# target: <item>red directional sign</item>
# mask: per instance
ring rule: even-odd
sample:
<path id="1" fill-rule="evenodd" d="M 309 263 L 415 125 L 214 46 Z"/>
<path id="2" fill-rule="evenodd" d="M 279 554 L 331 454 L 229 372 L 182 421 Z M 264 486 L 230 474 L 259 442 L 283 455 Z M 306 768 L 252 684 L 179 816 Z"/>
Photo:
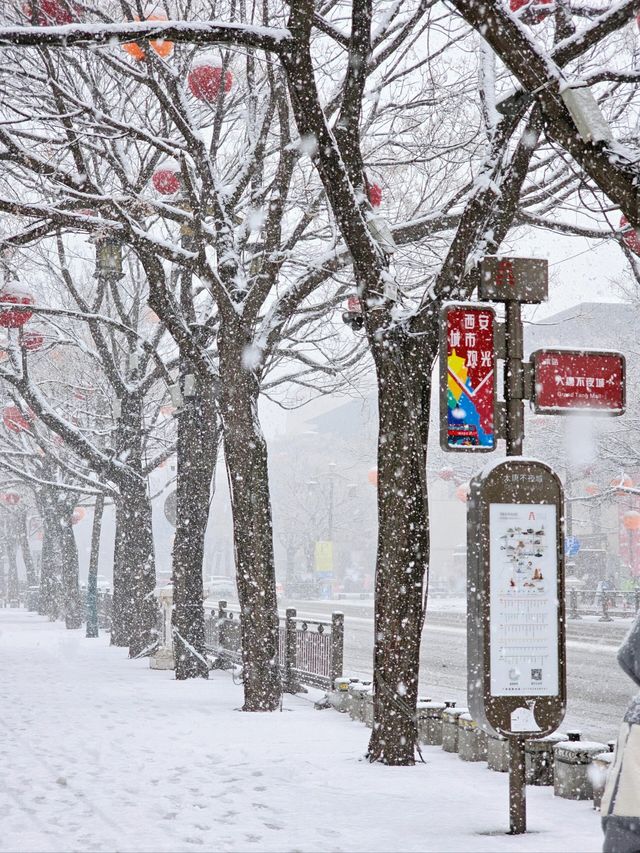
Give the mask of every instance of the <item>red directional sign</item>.
<path id="1" fill-rule="evenodd" d="M 625 409 L 625 358 L 621 353 L 556 349 L 543 349 L 533 353 L 531 357 L 533 368 L 533 404 L 536 412 L 551 414 L 568 414 L 576 410 L 591 411 L 595 414 L 622 415 Z"/>

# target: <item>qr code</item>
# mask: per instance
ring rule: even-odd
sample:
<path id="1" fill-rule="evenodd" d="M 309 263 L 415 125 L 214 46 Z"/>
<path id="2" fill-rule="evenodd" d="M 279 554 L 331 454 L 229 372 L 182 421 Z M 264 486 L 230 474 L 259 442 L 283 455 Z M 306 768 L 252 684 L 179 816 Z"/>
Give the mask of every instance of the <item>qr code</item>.
<path id="1" fill-rule="evenodd" d="M 531 680 L 534 681 L 538 681 L 538 682 L 542 680 L 542 670 L 539 668 L 534 668 L 536 669 L 531 669 Z"/>

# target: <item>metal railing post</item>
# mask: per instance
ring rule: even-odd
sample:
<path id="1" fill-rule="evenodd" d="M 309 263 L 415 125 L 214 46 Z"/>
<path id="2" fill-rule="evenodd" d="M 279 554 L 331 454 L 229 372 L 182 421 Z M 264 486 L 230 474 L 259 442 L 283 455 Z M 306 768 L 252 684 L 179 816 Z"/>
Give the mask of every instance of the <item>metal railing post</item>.
<path id="1" fill-rule="evenodd" d="M 635 609 L 636 615 L 640 610 L 640 589 L 636 589 L 634 597 L 635 597 Z"/>
<path id="2" fill-rule="evenodd" d="M 227 609 L 227 600 L 219 600 L 218 605 L 217 634 L 217 642 L 218 648 L 222 648 L 224 640 L 223 629 L 227 616 L 226 607 Z"/>
<path id="3" fill-rule="evenodd" d="M 332 612 L 332 619 L 331 650 L 331 682 L 330 689 L 334 689 L 335 679 L 341 677 L 343 673 L 344 641 L 344 614 L 340 612 Z"/>
<path id="4" fill-rule="evenodd" d="M 284 691 L 292 693 L 298 692 L 299 686 L 296 679 L 295 672 L 297 664 L 296 623 L 297 610 L 294 608 L 287 608 L 285 618 L 285 643 L 284 686 Z"/>
<path id="5" fill-rule="evenodd" d="M 608 611 L 609 601 L 607 591 L 603 590 L 602 595 L 602 615 L 598 621 L 605 622 L 613 621 L 613 620 Z"/>

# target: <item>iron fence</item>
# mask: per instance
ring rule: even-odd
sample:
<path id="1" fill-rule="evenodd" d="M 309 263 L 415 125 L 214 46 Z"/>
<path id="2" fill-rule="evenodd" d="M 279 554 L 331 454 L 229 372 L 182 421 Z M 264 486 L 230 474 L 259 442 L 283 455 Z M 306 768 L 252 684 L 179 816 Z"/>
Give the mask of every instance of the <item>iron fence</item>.
<path id="1" fill-rule="evenodd" d="M 285 617 L 279 619 L 278 634 L 278 663 L 282 676 L 285 689 L 291 692 L 297 692 L 303 684 L 328 689 L 333 685 L 334 680 L 343 674 L 344 618 L 343 613 L 333 612 L 330 622 L 299 618 L 295 608 L 287 608 Z M 242 663 L 242 630 L 240 612 L 228 608 L 226 601 L 220 601 L 217 610 L 212 610 L 205 623 L 205 642 L 208 649 L 226 661 L 234 663 Z"/>
<path id="2" fill-rule="evenodd" d="M 599 616 L 600 621 L 611 621 L 615 618 L 632 618 L 640 611 L 640 589 L 628 591 L 570 589 L 567 596 L 569 618 L 578 619 L 586 615 Z"/>

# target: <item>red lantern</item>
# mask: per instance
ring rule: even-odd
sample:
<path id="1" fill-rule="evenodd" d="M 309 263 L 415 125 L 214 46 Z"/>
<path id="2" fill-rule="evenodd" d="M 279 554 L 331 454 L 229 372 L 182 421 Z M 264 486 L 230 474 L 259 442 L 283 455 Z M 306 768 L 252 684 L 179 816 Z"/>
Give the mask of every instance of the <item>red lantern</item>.
<path id="1" fill-rule="evenodd" d="M 517 12 L 523 10 L 519 16 L 524 23 L 536 25 L 540 23 L 553 12 L 553 8 L 543 8 L 549 6 L 553 7 L 554 0 L 510 0 L 510 8 L 512 12 Z"/>
<path id="2" fill-rule="evenodd" d="M 13 405 L 5 408 L 3 412 L 3 422 L 6 428 L 11 431 L 17 433 L 30 430 L 30 425 L 34 418 L 33 413 L 29 410 L 22 412 L 17 406 Z"/>
<path id="3" fill-rule="evenodd" d="M 0 499 L 5 505 L 10 506 L 15 506 L 20 503 L 21 499 L 20 495 L 11 491 L 6 493 L 0 493 Z"/>
<path id="4" fill-rule="evenodd" d="M 377 183 L 369 184 L 368 191 L 368 197 L 370 204 L 374 207 L 379 207 L 382 201 L 382 189 Z"/>
<path id="5" fill-rule="evenodd" d="M 219 94 L 222 83 L 222 68 L 214 64 L 212 60 L 203 59 L 198 63 L 193 65 L 188 75 L 188 86 L 191 93 L 194 97 L 207 103 L 215 102 Z M 224 77 L 224 90 L 227 94 L 231 90 L 233 83 L 233 76 L 231 70 L 226 70 Z"/>
<path id="6" fill-rule="evenodd" d="M 181 183 L 179 170 L 177 166 L 165 164 L 154 172 L 152 176 L 152 183 L 157 192 L 164 195 L 172 195 L 179 191 L 181 187 Z"/>
<path id="7" fill-rule="evenodd" d="M 378 483 L 378 471 L 377 467 L 376 467 L 369 470 L 367 477 L 368 481 L 372 486 L 377 487 Z"/>
<path id="8" fill-rule="evenodd" d="M 44 342 L 44 335 L 36 331 L 25 331 L 22 335 L 22 343 L 25 349 L 30 352 L 36 351 L 40 349 Z"/>
<path id="9" fill-rule="evenodd" d="M 585 487 L 585 493 L 590 496 L 595 496 L 601 491 L 598 485 L 594 483 L 588 483 Z"/>
<path id="10" fill-rule="evenodd" d="M 33 312 L 23 308 L 2 307 L 0 310 L 0 326 L 4 328 L 19 328 L 26 324 L 32 316 Z M 13 304 L 17 306 L 23 306 L 32 305 L 34 301 L 30 294 L 23 288 L 19 286 L 15 281 L 6 286 L 0 293 L 0 302 Z"/>
<path id="11" fill-rule="evenodd" d="M 36 18 L 37 25 L 42 26 L 58 26 L 70 24 L 77 20 L 74 16 L 78 10 L 74 3 L 63 3 L 58 0 L 39 0 L 37 17 Z M 31 21 L 33 16 L 31 4 L 25 3 L 22 8 L 23 13 Z"/>
<path id="12" fill-rule="evenodd" d="M 83 507 L 77 506 L 73 511 L 71 518 L 71 524 L 74 525 L 80 522 L 84 518 L 86 513 Z"/>
<path id="13" fill-rule="evenodd" d="M 634 510 L 630 510 L 623 514 L 623 524 L 626 529 L 631 531 L 635 531 L 640 530 L 640 512 Z"/>
<path id="14" fill-rule="evenodd" d="M 438 475 L 441 479 L 445 481 L 449 481 L 453 479 L 455 473 L 453 468 L 446 466 L 441 469 L 438 473 Z"/>
<path id="15" fill-rule="evenodd" d="M 613 479 L 610 484 L 612 488 L 629 488 L 633 487 L 634 483 L 632 479 L 626 475 L 622 474 L 618 477 Z"/>
<path id="16" fill-rule="evenodd" d="M 459 485 L 455 492 L 456 496 L 461 502 L 466 503 L 469 497 L 470 487 L 469 482 Z"/>
<path id="17" fill-rule="evenodd" d="M 157 55 L 163 58 L 168 58 L 173 51 L 173 42 L 162 39 L 150 40 L 151 47 Z M 136 61 L 143 61 L 146 55 L 145 51 L 141 45 L 135 42 L 129 42 L 122 45 L 123 50 Z M 166 21 L 167 17 L 163 14 L 151 14 L 142 19 L 149 22 L 158 21 Z M 138 16 L 134 16 L 134 20 L 138 22 L 141 20 Z"/>
<path id="18" fill-rule="evenodd" d="M 640 256 L 640 231 L 637 230 L 628 222 L 627 218 L 623 215 L 620 221 L 620 226 L 622 234 L 622 239 L 631 252 Z"/>

